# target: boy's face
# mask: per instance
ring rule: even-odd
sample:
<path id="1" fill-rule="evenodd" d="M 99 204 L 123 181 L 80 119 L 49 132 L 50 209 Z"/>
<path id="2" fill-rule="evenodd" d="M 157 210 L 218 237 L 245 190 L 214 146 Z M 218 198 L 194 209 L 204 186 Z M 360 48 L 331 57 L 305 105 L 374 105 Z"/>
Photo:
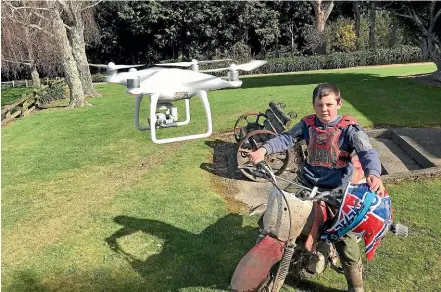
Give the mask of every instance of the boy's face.
<path id="1" fill-rule="evenodd" d="M 321 99 L 317 98 L 316 98 L 314 103 L 313 104 L 314 109 L 317 116 L 322 123 L 326 124 L 330 122 L 335 119 L 337 115 L 338 109 L 340 109 L 342 105 L 342 100 L 340 99 L 338 103 L 337 101 L 337 97 L 336 95 L 331 93 L 327 96 L 322 97 Z"/>

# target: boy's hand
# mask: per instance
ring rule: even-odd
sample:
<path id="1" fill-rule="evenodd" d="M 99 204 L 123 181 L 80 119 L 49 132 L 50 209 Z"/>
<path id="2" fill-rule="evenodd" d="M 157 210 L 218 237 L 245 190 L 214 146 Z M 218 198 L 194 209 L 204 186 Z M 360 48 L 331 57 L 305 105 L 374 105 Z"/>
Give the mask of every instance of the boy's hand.
<path id="1" fill-rule="evenodd" d="M 376 191 L 378 195 L 383 196 L 385 191 L 385 189 L 383 183 L 381 179 L 374 175 L 368 175 L 366 179 L 367 184 L 370 186 L 370 190 L 372 191 Z"/>
<path id="2" fill-rule="evenodd" d="M 266 153 L 266 149 L 262 147 L 258 149 L 257 150 L 250 153 L 249 153 L 248 157 L 250 162 L 254 165 L 255 165 L 261 161 L 264 160 L 264 157 Z"/>

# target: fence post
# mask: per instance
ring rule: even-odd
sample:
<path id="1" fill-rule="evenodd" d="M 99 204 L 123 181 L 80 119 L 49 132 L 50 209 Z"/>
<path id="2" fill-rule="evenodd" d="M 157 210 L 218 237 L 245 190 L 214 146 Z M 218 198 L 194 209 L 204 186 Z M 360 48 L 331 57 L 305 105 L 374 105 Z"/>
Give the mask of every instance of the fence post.
<path id="1" fill-rule="evenodd" d="M 12 87 L 14 87 L 14 80 L 12 80 Z"/>
<path id="2" fill-rule="evenodd" d="M 46 80 L 46 84 L 49 84 L 49 78 L 47 76 Z"/>
<path id="3" fill-rule="evenodd" d="M 25 81 L 25 86 L 28 87 L 28 82 L 26 78 Z"/>

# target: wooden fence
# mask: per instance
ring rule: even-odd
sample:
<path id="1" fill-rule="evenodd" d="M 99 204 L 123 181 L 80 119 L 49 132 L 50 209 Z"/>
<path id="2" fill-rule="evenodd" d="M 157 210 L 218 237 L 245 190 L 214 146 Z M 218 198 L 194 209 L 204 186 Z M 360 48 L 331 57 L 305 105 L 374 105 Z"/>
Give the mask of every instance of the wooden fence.
<path id="1" fill-rule="evenodd" d="M 33 81 L 31 80 L 11 80 L 13 81 L 9 81 L 1 82 L 1 87 L 2 89 L 7 88 L 18 88 L 29 87 L 33 87 Z M 41 78 L 40 81 L 42 85 L 47 85 L 51 82 L 56 81 L 62 79 L 58 77 L 54 78 Z"/>
<path id="2" fill-rule="evenodd" d="M 43 104 L 51 101 L 51 100 L 64 98 L 64 94 L 60 92 L 64 92 L 64 86 L 65 84 L 64 79 L 59 79 L 37 89 L 34 89 L 33 93 L 28 94 L 24 94 L 14 103 L 10 105 L 6 105 L 1 112 L 1 125 L 3 125 L 15 118 L 24 117 L 28 115 L 34 110 Z M 61 93 L 61 96 L 55 97 L 51 96 L 50 92 L 59 90 L 61 87 L 61 91 L 58 91 L 58 96 Z"/>

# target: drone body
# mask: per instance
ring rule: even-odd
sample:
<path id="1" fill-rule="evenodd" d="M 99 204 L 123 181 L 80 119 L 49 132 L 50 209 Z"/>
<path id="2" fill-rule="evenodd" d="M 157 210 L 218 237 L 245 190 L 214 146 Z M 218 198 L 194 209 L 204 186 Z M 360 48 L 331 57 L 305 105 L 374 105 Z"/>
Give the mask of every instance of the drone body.
<path id="1" fill-rule="evenodd" d="M 134 95 L 143 94 L 149 94 L 160 93 L 159 102 L 171 102 L 180 99 L 176 94 L 185 92 L 188 97 L 189 98 L 195 95 L 198 91 L 202 90 L 207 91 L 225 88 L 237 88 L 242 85 L 242 81 L 238 80 L 234 81 L 229 81 L 212 75 L 181 69 L 161 69 L 153 73 L 143 80 L 143 74 L 138 75 L 139 82 L 134 82 L 130 83 L 130 78 L 127 87 L 127 92 Z M 153 68 L 146 70 L 154 70 Z"/>
<path id="2" fill-rule="evenodd" d="M 255 60 L 249 63 L 238 65 L 233 64 L 229 67 L 203 71 L 204 72 L 218 72 L 228 70 L 228 76 L 226 79 L 199 72 L 198 62 L 194 60 L 191 62 L 187 62 L 160 64 L 157 65 L 169 66 L 190 67 L 192 70 L 170 68 L 154 67 L 137 71 L 133 68 L 128 72 L 117 73 L 117 69 L 130 68 L 135 66 L 108 64 L 107 66 L 103 65 L 94 65 L 107 68 L 107 74 L 106 81 L 110 83 L 118 83 L 127 86 L 126 92 L 136 96 L 135 101 L 135 127 L 140 130 L 151 130 L 151 138 L 154 143 L 161 144 L 208 137 L 212 132 L 212 125 L 211 112 L 207 96 L 207 91 L 229 88 L 238 88 L 243 84 L 239 79 L 238 70 L 242 70 L 249 71 L 261 66 L 267 62 Z M 207 129 L 206 133 L 162 139 L 157 139 L 156 134 L 156 128 L 163 128 L 187 125 L 190 121 L 189 100 L 196 95 L 200 97 L 204 108 L 207 122 Z M 144 95 L 150 95 L 150 117 L 148 126 L 141 126 L 139 122 L 139 112 L 141 103 Z M 184 99 L 185 103 L 186 120 L 178 122 L 177 108 L 173 106 L 173 102 Z M 213 60 L 216 62 L 224 60 Z M 206 63 L 211 61 L 200 61 Z"/>

